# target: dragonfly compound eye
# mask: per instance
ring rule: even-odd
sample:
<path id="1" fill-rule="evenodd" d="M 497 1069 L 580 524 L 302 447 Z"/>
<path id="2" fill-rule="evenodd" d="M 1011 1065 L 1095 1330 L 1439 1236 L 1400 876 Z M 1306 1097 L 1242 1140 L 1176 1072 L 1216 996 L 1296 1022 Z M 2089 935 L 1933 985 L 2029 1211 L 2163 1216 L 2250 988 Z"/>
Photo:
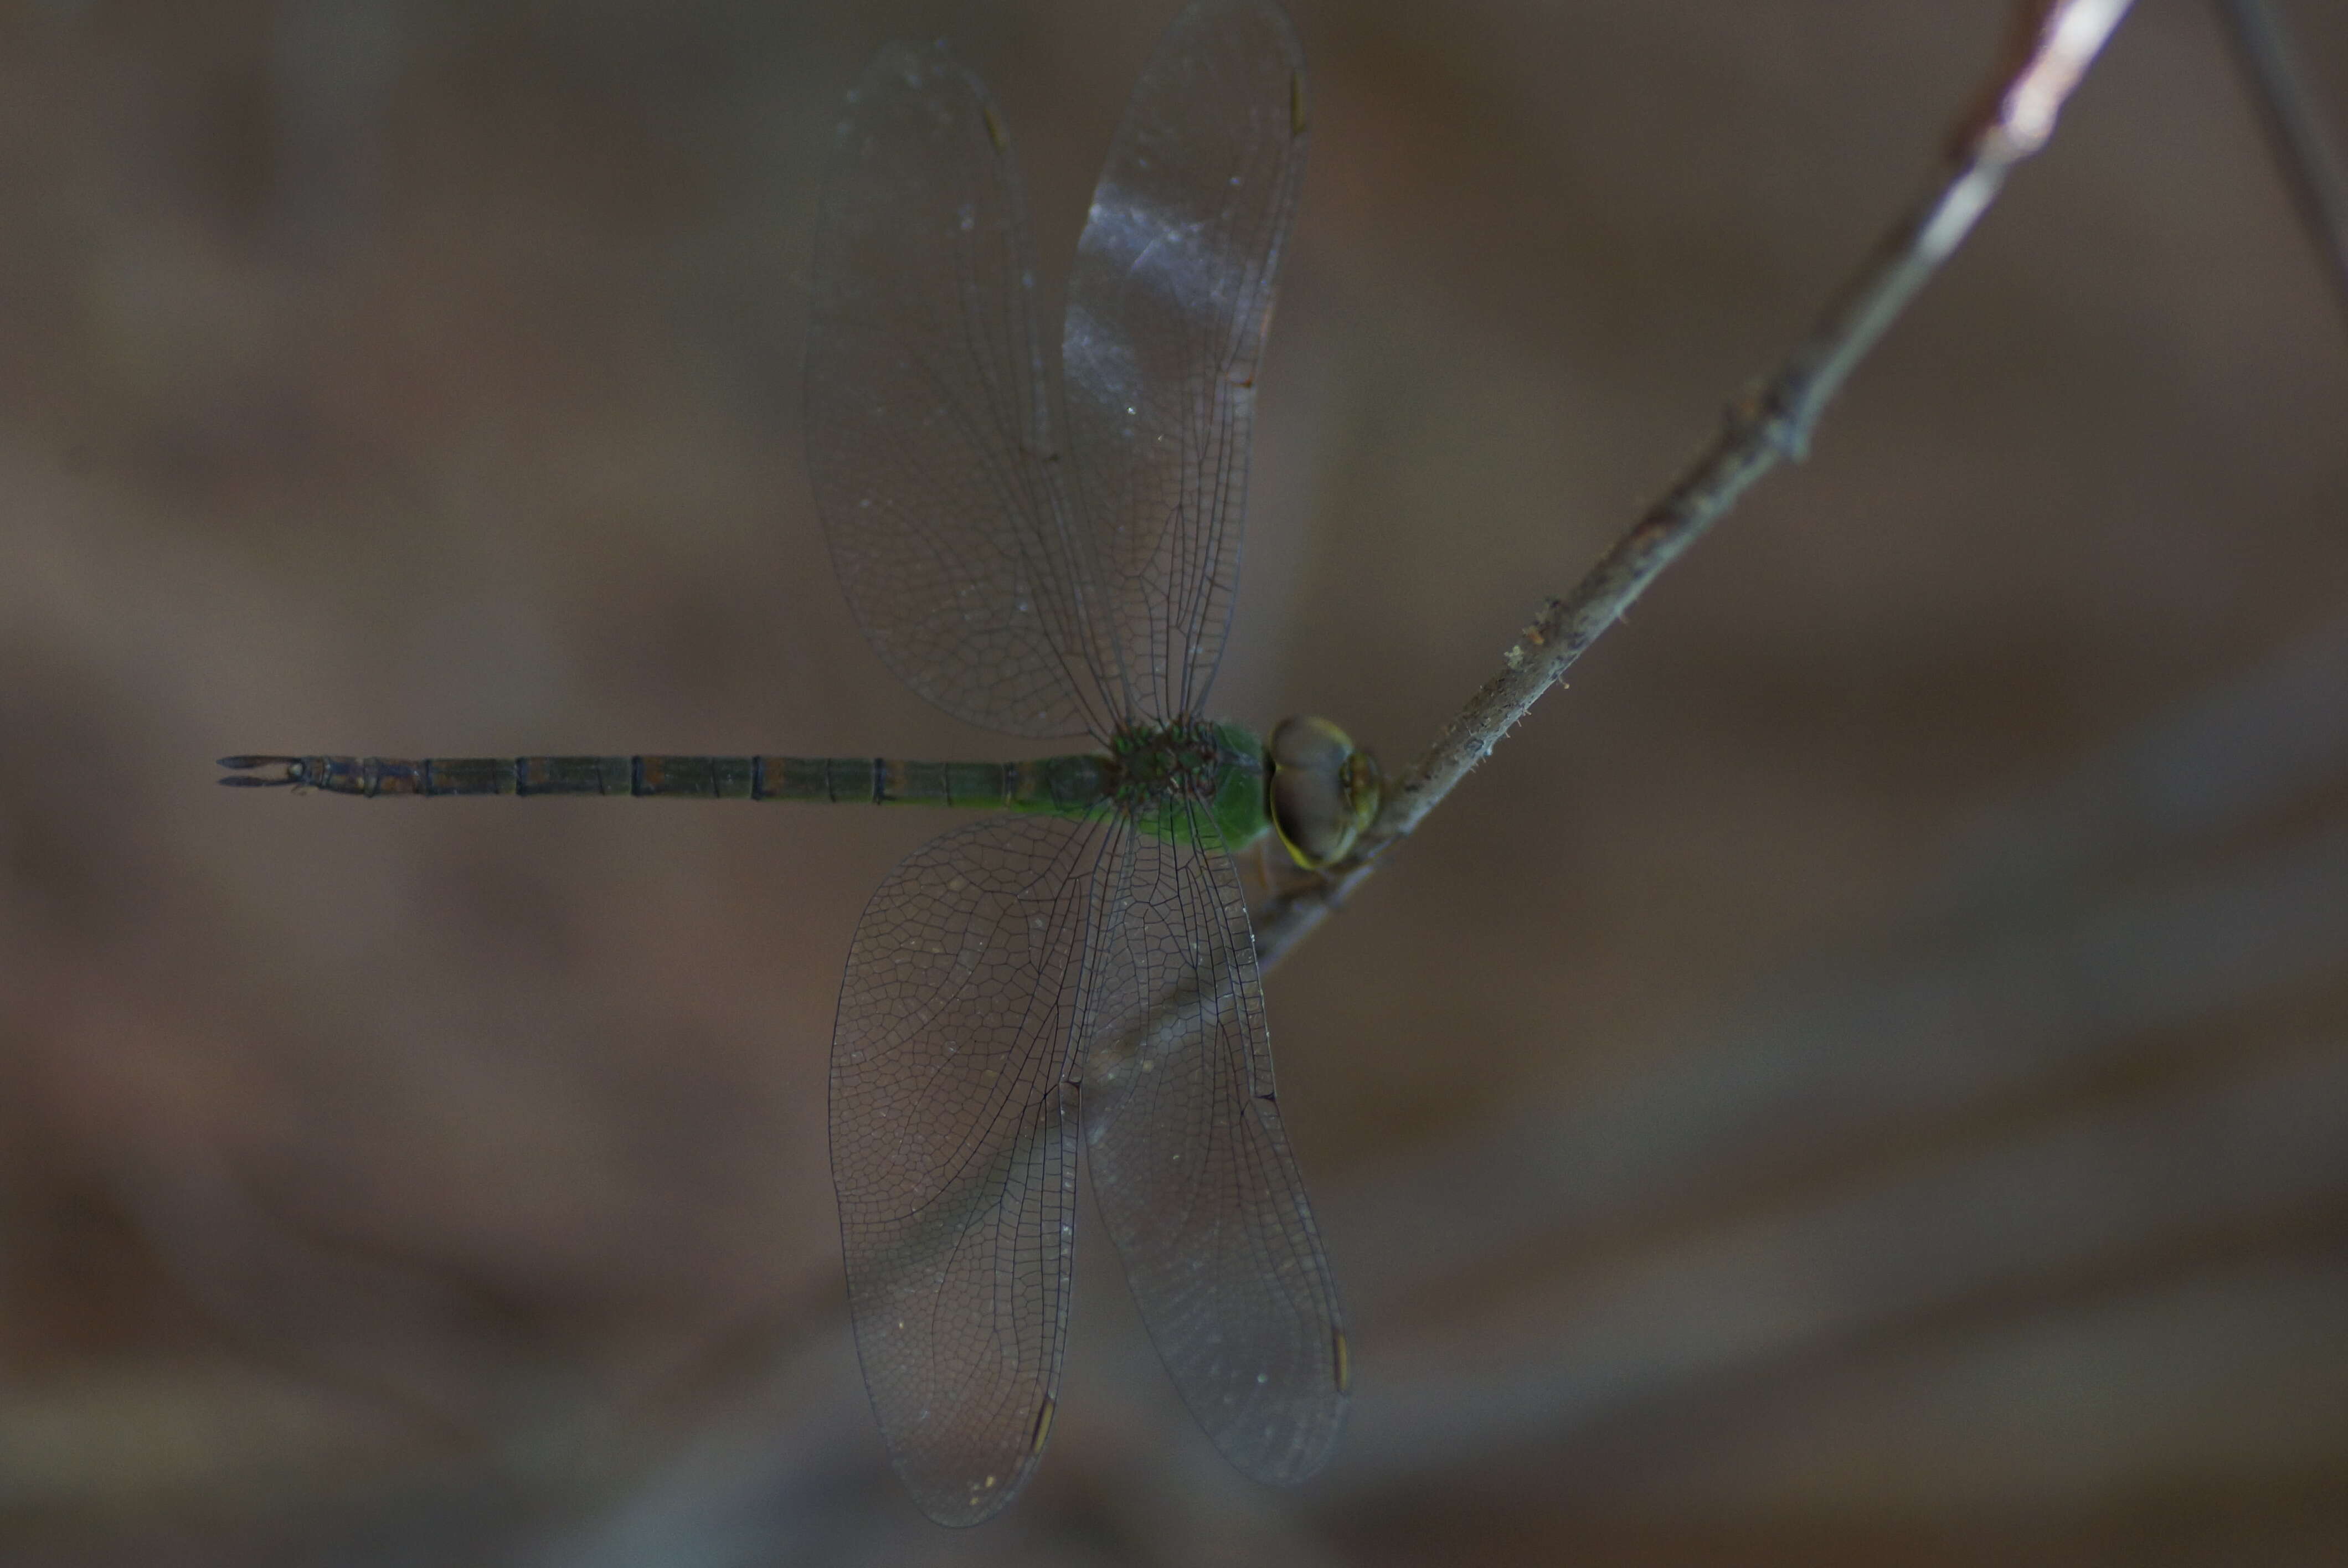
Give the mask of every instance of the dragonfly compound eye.
<path id="1" fill-rule="evenodd" d="M 1357 750 L 1343 730 L 1326 720 L 1297 716 L 1282 722 L 1273 732 L 1268 749 L 1272 767 L 1268 788 L 1269 811 L 1279 837 L 1300 866 L 1317 869 L 1344 856 L 1375 815 L 1381 803 L 1382 779 L 1375 759 Z"/>

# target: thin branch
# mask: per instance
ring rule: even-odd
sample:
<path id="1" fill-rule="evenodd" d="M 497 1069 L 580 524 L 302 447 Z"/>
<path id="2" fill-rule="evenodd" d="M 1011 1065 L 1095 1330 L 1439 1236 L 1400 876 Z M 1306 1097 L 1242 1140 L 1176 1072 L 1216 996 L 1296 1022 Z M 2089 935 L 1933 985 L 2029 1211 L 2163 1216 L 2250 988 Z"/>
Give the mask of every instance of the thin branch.
<path id="1" fill-rule="evenodd" d="M 1505 668 L 1475 694 L 1441 736 L 1389 790 L 1382 812 L 1351 856 L 1312 882 L 1272 897 L 1256 926 L 1261 967 L 1268 971 L 1359 886 L 1387 850 L 1410 834 L 1663 571 L 1735 505 L 1746 489 L 1787 458 L 1801 459 L 1823 410 L 1864 355 L 1972 229 L 2013 166 L 2045 145 L 2061 108 L 2127 9 L 2131 0 L 2022 0 L 1999 64 L 1978 104 L 1959 122 L 1947 161 L 1922 199 L 1887 234 L 1773 379 L 1730 408 L 1723 431 L 1679 482 L 1609 550 L 1569 596 L 1549 600 L 1505 656 Z"/>
<path id="2" fill-rule="evenodd" d="M 2340 309 L 2348 316 L 2348 174 L 2297 72 L 2289 38 L 2269 0 L 2219 0 L 2218 6 L 2264 125 L 2274 157 L 2281 167 L 2302 220 L 2318 250 Z"/>

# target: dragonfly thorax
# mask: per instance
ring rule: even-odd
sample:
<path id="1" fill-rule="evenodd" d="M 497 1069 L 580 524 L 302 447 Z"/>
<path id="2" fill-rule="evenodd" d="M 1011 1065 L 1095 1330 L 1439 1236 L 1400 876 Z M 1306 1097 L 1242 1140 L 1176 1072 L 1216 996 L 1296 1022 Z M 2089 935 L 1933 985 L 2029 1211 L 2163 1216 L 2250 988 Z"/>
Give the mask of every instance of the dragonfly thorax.
<path id="1" fill-rule="evenodd" d="M 1218 725 L 1201 721 L 1179 720 L 1161 725 L 1128 725 L 1110 736 L 1109 796 L 1120 808 L 1143 813 L 1171 798 L 1212 800 L 1231 757 Z"/>
<path id="2" fill-rule="evenodd" d="M 1227 851 L 1237 853 L 1271 831 L 1266 787 L 1269 762 L 1263 741 L 1240 723 L 1182 719 L 1161 724 L 1128 724 L 1111 735 L 1101 770 L 1101 794 L 1114 808 L 1147 835 L 1177 842 L 1194 841 L 1204 818 Z"/>

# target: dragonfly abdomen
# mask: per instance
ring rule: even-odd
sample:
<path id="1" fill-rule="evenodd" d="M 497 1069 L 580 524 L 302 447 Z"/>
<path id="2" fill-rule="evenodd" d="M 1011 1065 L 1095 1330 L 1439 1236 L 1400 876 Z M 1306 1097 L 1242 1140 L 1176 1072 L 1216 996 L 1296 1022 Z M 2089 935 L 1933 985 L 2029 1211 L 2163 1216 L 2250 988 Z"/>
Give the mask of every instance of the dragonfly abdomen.
<path id="1" fill-rule="evenodd" d="M 1101 758 L 1077 754 L 1007 763 L 933 763 L 873 757 L 696 756 L 652 754 L 629 756 L 530 756 L 508 758 L 439 758 L 238 756 L 221 760 L 237 773 L 221 782 L 240 786 L 294 786 L 361 796 L 531 795 L 653 796 L 965 807 L 1074 814 L 1091 808 L 1105 797 Z"/>

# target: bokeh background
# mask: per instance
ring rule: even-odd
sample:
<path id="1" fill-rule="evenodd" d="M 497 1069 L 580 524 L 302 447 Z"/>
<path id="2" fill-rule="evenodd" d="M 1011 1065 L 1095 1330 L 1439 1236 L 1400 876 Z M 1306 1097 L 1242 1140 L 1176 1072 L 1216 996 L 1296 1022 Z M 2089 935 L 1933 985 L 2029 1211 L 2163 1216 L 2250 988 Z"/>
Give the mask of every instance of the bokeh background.
<path id="1" fill-rule="evenodd" d="M 1270 988 L 1284 1102 L 1354 1320 L 1357 1404 L 1335 1462 L 1299 1492 L 1260 1491 L 1221 1466 L 1159 1372 L 1105 1246 L 1083 1249 L 1070 1369 L 1050 1459 L 1014 1510 L 973 1533 L 931 1527 L 893 1482 L 860 1394 L 845 1320 L 822 1125 L 835 985 L 862 900 L 937 816 L 673 803 L 368 802 L 214 789 L 212 757 L 236 751 L 1017 753 L 925 708 L 867 653 L 834 588 L 806 484 L 798 387 L 817 181 L 839 97 L 882 40 L 943 36 L 993 83 L 1019 139 L 1047 271 L 1065 266 L 1100 156 L 1171 2 L 776 4 L 767 0 L 12 0 L 0 16 L 0 1560 L 14 1564 L 2310 1563 L 2340 1562 L 2348 1515 L 2348 346 L 2206 4 L 2143 0 L 2038 159 L 1831 413 L 1810 464 L 1773 479 L 1656 589 Z M 1217 705 L 1251 722 L 1324 711 L 1400 766 L 1775 362 L 1923 176 L 2001 36 L 2001 3 L 1299 0 L 1316 138 L 1264 386 L 1247 569 Z M 2289 5 L 2324 103 L 2348 104 L 2348 11 Z"/>

